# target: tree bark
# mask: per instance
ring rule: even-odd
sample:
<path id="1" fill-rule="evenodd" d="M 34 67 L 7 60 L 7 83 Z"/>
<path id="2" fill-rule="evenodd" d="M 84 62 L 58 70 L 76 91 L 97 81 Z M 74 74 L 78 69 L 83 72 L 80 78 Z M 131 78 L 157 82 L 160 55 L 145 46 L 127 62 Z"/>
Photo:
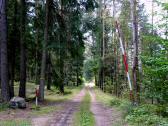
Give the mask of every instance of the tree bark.
<path id="1" fill-rule="evenodd" d="M 61 77 L 60 77 L 59 90 L 61 94 L 64 94 L 64 62 L 62 57 L 60 55 L 60 73 Z"/>
<path id="2" fill-rule="evenodd" d="M 39 10 L 40 6 L 40 0 L 35 0 L 35 10 L 36 18 L 35 22 L 36 26 L 35 24 L 36 36 L 35 42 L 36 46 L 35 59 L 35 83 L 38 84 L 39 84 L 39 63 L 38 65 L 39 57 L 39 25 L 41 24 L 38 23 L 40 19 L 39 18 L 39 14 L 40 8 Z"/>
<path id="3" fill-rule="evenodd" d="M 6 102 L 10 100 L 9 89 L 9 84 L 8 69 L 8 65 L 7 50 L 7 23 L 6 8 L 6 2 L 7 4 L 6 0 L 2 0 L 4 1 L 0 3 L 1 10 L 0 11 L 0 39 L 1 55 L 1 65 L 0 63 L 1 69 L 1 93 L 2 99 L 5 103 Z"/>
<path id="4" fill-rule="evenodd" d="M 102 87 L 102 70 L 101 66 L 99 66 L 98 75 L 98 85 L 101 90 Z M 98 46 L 99 50 L 98 49 L 99 53 L 100 51 L 99 56 L 102 57 L 102 40 L 101 42 L 102 38 L 102 32 L 101 32 L 98 34 L 99 38 L 99 48 Z M 102 16 L 102 0 L 100 0 L 98 1 L 99 5 L 99 9 L 97 11 L 98 18 L 101 18 Z M 99 64 L 101 65 L 102 64 L 102 60 L 99 60 Z"/>
<path id="5" fill-rule="evenodd" d="M 14 97 L 14 87 L 15 71 L 15 64 L 16 48 L 17 44 L 16 44 L 18 40 L 17 37 L 18 30 L 17 25 L 17 0 L 15 0 L 14 7 L 14 12 L 13 23 L 13 27 L 12 31 L 13 29 L 12 33 L 13 37 L 12 38 L 10 50 L 11 50 L 9 55 L 10 57 L 9 62 L 10 60 L 10 71 L 9 69 L 10 75 L 10 84 L 9 82 L 10 88 L 10 98 Z"/>
<path id="6" fill-rule="evenodd" d="M 59 62 L 60 72 L 59 85 L 59 90 L 61 94 L 64 94 L 64 55 L 61 54 L 65 54 L 65 50 L 60 48 L 59 53 L 60 57 L 59 55 Z M 61 33 L 60 36 L 60 43 L 59 43 L 61 47 L 61 44 L 65 43 L 64 42 L 64 37 Z"/>
<path id="7" fill-rule="evenodd" d="M 132 72 L 133 78 L 133 82 L 136 98 L 135 96 L 135 100 L 138 104 L 140 101 L 140 87 L 138 83 L 138 72 L 139 74 L 138 67 L 138 42 L 139 44 L 138 37 L 138 22 L 137 17 L 138 19 L 137 12 L 137 0 L 130 0 L 131 8 L 132 29 L 132 36 L 134 49 L 133 58 L 133 65 Z"/>
<path id="8" fill-rule="evenodd" d="M 50 60 L 50 54 L 48 52 L 48 55 L 47 62 L 48 60 L 47 65 L 47 90 L 51 90 L 51 82 L 52 84 L 51 79 L 52 75 L 51 68 L 51 60 L 50 62 L 51 58 Z"/>
<path id="9" fill-rule="evenodd" d="M 76 85 L 78 88 L 79 84 L 79 73 L 77 69 L 76 74 Z"/>
<path id="10" fill-rule="evenodd" d="M 52 65 L 48 64 L 48 73 L 47 86 L 47 90 L 51 90 L 51 82 L 52 84 L 51 79 L 51 66 Z"/>
<path id="11" fill-rule="evenodd" d="M 154 35 L 154 26 L 153 28 L 154 24 L 154 0 L 152 0 L 152 20 L 151 18 L 152 22 L 151 20 L 152 26 L 152 35 Z M 153 57 L 153 51 L 152 44 L 154 43 L 150 43 L 150 49 L 151 57 Z M 152 105 L 154 103 L 154 99 L 153 95 L 154 97 L 154 92 L 152 90 L 152 96 L 151 101 Z M 153 83 L 153 77 L 150 78 L 151 84 Z M 151 65 L 151 67 L 152 67 L 152 66 Z"/>
<path id="12" fill-rule="evenodd" d="M 26 4 L 25 0 L 22 0 L 20 1 L 21 5 L 21 20 L 20 24 L 21 22 L 20 37 L 20 50 L 21 48 L 20 53 L 20 83 L 19 92 L 19 96 L 25 98 L 26 96 L 26 50 L 25 35 L 25 27 L 26 19 L 25 21 L 26 17 Z"/>
<path id="13" fill-rule="evenodd" d="M 0 90 L 1 88 L 1 41 L 0 43 Z M 0 37 L 0 42 L 1 40 L 1 35 Z M 1 18 L 1 17 L 0 16 L 0 18 Z"/>
<path id="14" fill-rule="evenodd" d="M 45 81 L 45 77 L 46 65 L 47 51 L 46 46 L 47 48 L 48 38 L 49 24 L 49 0 L 46 0 L 46 10 L 45 14 L 46 12 L 45 17 L 45 26 L 44 37 L 43 50 L 42 54 L 41 69 L 40 79 L 39 94 L 39 99 L 40 101 L 44 101 L 44 95 Z"/>
<path id="15" fill-rule="evenodd" d="M 105 61 L 105 8 L 106 10 L 105 5 L 105 0 L 103 0 L 103 6 L 104 4 L 102 11 L 102 65 L 103 63 L 102 67 L 103 65 L 102 70 L 102 90 L 105 91 L 105 72 L 104 67 L 105 69 L 104 65 L 105 67 L 104 59 Z"/>

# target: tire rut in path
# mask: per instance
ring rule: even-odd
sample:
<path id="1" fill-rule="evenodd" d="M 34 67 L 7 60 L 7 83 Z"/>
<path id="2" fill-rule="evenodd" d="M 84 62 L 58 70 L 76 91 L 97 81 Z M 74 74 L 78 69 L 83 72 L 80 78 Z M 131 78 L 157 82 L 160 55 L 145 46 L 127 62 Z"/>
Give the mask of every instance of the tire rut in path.
<path id="1" fill-rule="evenodd" d="M 113 108 L 108 107 L 96 101 L 96 96 L 93 90 L 94 89 L 90 89 L 89 91 L 91 98 L 91 110 L 94 115 L 96 123 L 96 126 L 112 126 L 118 122 L 122 121 L 121 120 L 121 116 L 122 117 L 121 113 L 116 110 Z M 122 125 L 125 126 L 127 125 Z"/>
<path id="2" fill-rule="evenodd" d="M 54 114 L 52 119 L 48 121 L 48 125 L 46 126 L 70 126 L 72 123 L 73 115 L 79 108 L 80 102 L 81 104 L 82 99 L 85 95 L 85 89 L 83 89 L 73 100 L 65 102 L 63 105 L 63 110 L 60 111 Z"/>

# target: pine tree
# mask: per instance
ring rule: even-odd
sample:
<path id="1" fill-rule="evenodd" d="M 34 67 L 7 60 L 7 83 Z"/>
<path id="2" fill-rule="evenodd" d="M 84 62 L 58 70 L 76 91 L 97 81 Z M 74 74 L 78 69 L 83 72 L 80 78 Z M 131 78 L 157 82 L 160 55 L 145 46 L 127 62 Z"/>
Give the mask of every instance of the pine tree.
<path id="1" fill-rule="evenodd" d="M 20 24 L 21 28 L 20 29 L 20 50 L 21 48 L 20 53 L 20 83 L 19 92 L 19 96 L 25 98 L 26 96 L 26 43 L 25 34 L 26 18 L 26 4 L 25 0 L 21 0 L 20 3 L 21 11 L 20 20 Z"/>
<path id="2" fill-rule="evenodd" d="M 46 2 L 45 9 L 46 7 L 45 14 L 45 27 L 44 34 L 43 49 L 42 54 L 41 69 L 40 80 L 39 95 L 40 101 L 43 101 L 44 100 L 44 96 L 45 80 L 46 79 L 45 76 L 46 67 L 47 53 L 47 48 L 48 40 L 49 24 L 49 0 L 46 0 Z"/>
<path id="3" fill-rule="evenodd" d="M 7 47 L 7 20 L 6 9 L 6 5 L 7 1 L 5 0 L 2 1 L 4 2 L 0 2 L 0 43 L 1 62 L 0 66 L 1 68 L 1 90 L 2 100 L 5 102 L 9 101 L 10 97 L 9 90 L 9 84 L 8 69 Z"/>

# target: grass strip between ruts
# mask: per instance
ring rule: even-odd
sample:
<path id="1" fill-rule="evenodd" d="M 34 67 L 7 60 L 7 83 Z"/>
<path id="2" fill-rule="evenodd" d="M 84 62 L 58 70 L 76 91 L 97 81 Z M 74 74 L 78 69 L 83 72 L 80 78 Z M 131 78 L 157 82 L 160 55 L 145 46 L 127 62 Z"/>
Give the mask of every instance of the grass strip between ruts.
<path id="1" fill-rule="evenodd" d="M 95 125 L 95 121 L 93 113 L 90 111 L 91 102 L 91 98 L 88 92 L 87 92 L 85 96 L 80 105 L 79 111 L 75 113 L 73 120 L 73 126 L 93 126 Z"/>

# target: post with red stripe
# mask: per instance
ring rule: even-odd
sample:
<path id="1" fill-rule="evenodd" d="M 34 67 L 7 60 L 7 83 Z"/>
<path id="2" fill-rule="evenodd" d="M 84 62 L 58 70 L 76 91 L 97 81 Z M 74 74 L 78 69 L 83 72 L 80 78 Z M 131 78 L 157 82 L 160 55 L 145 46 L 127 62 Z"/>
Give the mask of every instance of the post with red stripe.
<path id="1" fill-rule="evenodd" d="M 129 86 L 130 92 L 130 100 L 133 100 L 132 86 L 129 73 L 128 70 L 127 56 L 126 52 L 124 48 L 122 38 L 121 39 L 120 27 L 118 21 L 116 21 L 116 30 L 118 34 L 120 44 L 121 52 L 123 56 L 123 60 L 125 68 L 125 73 L 126 71 Z"/>
<path id="2" fill-rule="evenodd" d="M 36 101 L 36 107 L 38 107 L 38 103 L 39 91 L 39 87 L 38 85 L 35 89 Z"/>

